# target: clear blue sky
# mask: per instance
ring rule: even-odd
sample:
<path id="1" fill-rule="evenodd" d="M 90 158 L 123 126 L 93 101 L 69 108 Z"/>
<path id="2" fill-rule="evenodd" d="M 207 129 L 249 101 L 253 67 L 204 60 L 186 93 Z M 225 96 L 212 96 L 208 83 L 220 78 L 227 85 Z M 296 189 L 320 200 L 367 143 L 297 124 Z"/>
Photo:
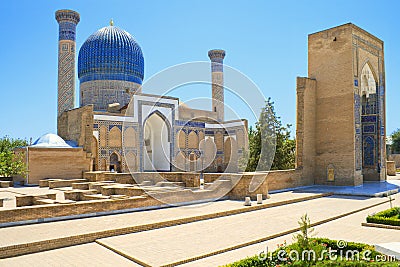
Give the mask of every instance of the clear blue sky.
<path id="1" fill-rule="evenodd" d="M 54 17 L 55 11 L 59 9 L 72 9 L 80 12 L 81 20 L 77 28 L 77 47 L 79 48 L 88 36 L 100 28 L 108 25 L 110 18 L 114 19 L 115 25 L 131 33 L 142 47 L 145 58 L 145 79 L 167 67 L 184 62 L 208 60 L 207 51 L 213 48 L 221 48 L 227 51 L 226 64 L 238 69 L 250 77 L 261 89 L 266 97 L 270 96 L 275 103 L 275 107 L 283 122 L 295 125 L 296 94 L 295 89 L 296 76 L 307 76 L 307 34 L 349 22 L 356 24 L 385 41 L 387 104 L 387 134 L 400 127 L 400 48 L 399 19 L 400 1 L 389 1 L 281 1 L 135 1 L 131 0 L 119 1 L 88 0 L 82 1 L 14 0 L 0 2 L 2 16 L 0 26 L 1 39 L 0 46 L 1 99 L 0 112 L 0 137 L 6 135 L 23 138 L 36 138 L 47 132 L 56 132 L 57 72 L 57 57 L 58 25 Z M 207 97 L 210 92 L 205 92 L 203 96 Z"/>

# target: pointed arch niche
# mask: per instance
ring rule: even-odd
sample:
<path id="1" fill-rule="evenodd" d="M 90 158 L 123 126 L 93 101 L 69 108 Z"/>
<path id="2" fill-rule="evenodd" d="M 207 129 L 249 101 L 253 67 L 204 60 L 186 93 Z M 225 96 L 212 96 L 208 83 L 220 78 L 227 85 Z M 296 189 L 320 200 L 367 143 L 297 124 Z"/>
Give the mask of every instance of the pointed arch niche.
<path id="1" fill-rule="evenodd" d="M 170 152 L 170 145 L 171 127 L 167 119 L 160 112 L 156 111 L 147 117 L 144 123 L 144 165 L 144 169 L 147 171 L 155 170 L 160 171 L 170 171 L 170 161 L 171 157 Z"/>

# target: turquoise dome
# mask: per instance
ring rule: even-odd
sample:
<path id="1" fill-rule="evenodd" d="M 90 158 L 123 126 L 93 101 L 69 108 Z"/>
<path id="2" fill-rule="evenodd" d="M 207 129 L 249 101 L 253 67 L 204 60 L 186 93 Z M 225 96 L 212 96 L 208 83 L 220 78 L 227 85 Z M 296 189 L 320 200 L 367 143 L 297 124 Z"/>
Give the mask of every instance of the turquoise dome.
<path id="1" fill-rule="evenodd" d="M 140 47 L 133 37 L 127 32 L 115 26 L 109 26 L 100 29 L 89 37 L 83 44 L 79 51 L 78 62 L 78 75 L 80 83 L 97 80 L 117 80 L 133 82 L 142 84 L 144 76 L 144 60 L 142 51 Z"/>

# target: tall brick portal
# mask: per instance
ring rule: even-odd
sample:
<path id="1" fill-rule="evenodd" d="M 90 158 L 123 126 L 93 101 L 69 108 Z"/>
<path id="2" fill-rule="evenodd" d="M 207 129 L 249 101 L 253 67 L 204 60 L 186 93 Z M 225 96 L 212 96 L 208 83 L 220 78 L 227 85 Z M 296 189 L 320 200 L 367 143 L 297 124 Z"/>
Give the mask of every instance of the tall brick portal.
<path id="1" fill-rule="evenodd" d="M 359 185 L 366 181 L 386 181 L 385 136 L 385 78 L 383 41 L 353 24 L 349 23 L 309 35 L 308 40 L 308 78 L 297 78 L 297 104 L 298 108 L 297 125 L 297 167 L 303 169 L 303 176 L 313 179 L 315 184 L 341 185 Z"/>
<path id="2" fill-rule="evenodd" d="M 65 111 L 73 109 L 75 105 L 75 66 L 76 44 L 75 40 L 76 38 L 76 27 L 80 20 L 80 14 L 71 10 L 59 10 L 55 12 L 55 17 L 59 25 L 59 33 L 58 56 L 58 117 Z"/>
<path id="3" fill-rule="evenodd" d="M 223 60 L 225 56 L 225 50 L 211 50 L 207 53 L 211 61 L 212 79 L 212 111 L 217 113 L 217 120 L 221 122 L 224 121 L 224 89 L 223 66 Z"/>

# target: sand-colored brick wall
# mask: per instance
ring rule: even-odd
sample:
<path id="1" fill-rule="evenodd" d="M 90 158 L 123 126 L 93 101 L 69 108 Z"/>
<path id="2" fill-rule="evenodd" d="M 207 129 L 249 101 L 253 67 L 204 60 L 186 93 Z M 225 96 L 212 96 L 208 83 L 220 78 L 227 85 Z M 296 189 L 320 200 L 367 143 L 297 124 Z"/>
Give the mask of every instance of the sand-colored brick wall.
<path id="1" fill-rule="evenodd" d="M 308 66 L 309 78 L 316 79 L 317 83 L 316 98 L 316 123 L 315 139 L 316 157 L 314 171 L 315 183 L 320 184 L 327 184 L 327 170 L 328 166 L 333 166 L 335 173 L 335 181 L 331 184 L 342 185 L 353 185 L 362 183 L 361 174 L 356 174 L 355 169 L 355 159 L 354 100 L 353 79 L 352 70 L 353 66 L 352 59 L 352 28 L 350 24 L 345 25 L 309 35 L 308 40 L 308 45 L 309 49 L 308 54 L 309 64 Z"/>
<path id="2" fill-rule="evenodd" d="M 280 190 L 302 186 L 306 186 L 314 184 L 312 183 L 314 182 L 307 177 L 303 178 L 302 177 L 302 170 L 294 169 L 290 169 L 292 170 L 282 170 L 272 171 L 268 172 L 267 181 L 268 179 L 268 189 L 269 191 Z"/>
<path id="3" fill-rule="evenodd" d="M 316 150 L 315 144 L 316 136 L 316 90 L 317 84 L 316 80 L 298 77 L 296 85 L 297 99 L 296 141 L 296 169 L 302 169 L 302 177 L 312 182 L 314 181 L 314 173 Z"/>
<path id="4" fill-rule="evenodd" d="M 40 179 L 51 178 L 74 179 L 82 178 L 83 172 L 89 171 L 91 166 L 91 159 L 82 148 L 36 148 L 30 147 L 28 150 L 28 158 L 27 156 L 29 170 L 28 177 L 28 184 L 38 184 Z"/>
<path id="5" fill-rule="evenodd" d="M 72 140 L 78 143 L 79 146 L 83 147 L 86 152 L 92 153 L 93 127 L 93 122 L 94 118 L 93 113 L 93 105 L 89 105 L 83 107 L 71 110 L 63 113 L 58 119 L 58 135 L 65 140 Z"/>
<path id="6" fill-rule="evenodd" d="M 198 120 L 202 120 L 206 121 L 210 120 L 213 121 L 217 119 L 217 113 L 212 111 L 204 110 L 193 109 L 188 107 L 184 105 L 180 105 L 179 108 L 179 119 L 181 120 L 185 120 L 192 121 L 193 119 Z"/>

